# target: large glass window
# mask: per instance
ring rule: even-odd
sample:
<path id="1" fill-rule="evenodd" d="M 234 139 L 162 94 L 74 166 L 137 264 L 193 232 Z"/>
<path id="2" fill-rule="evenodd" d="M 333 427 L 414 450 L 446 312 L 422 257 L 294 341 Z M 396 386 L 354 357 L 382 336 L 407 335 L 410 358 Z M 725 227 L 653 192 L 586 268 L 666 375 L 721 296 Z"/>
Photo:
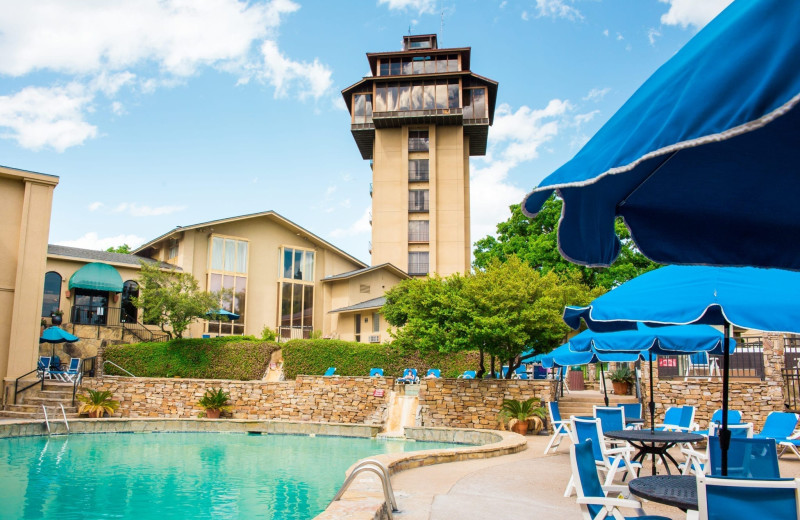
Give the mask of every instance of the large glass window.
<path id="1" fill-rule="evenodd" d="M 353 94 L 353 124 L 364 124 L 372 122 L 372 94 L 370 93 Z"/>
<path id="2" fill-rule="evenodd" d="M 373 317 L 373 326 L 372 331 L 377 334 L 380 333 L 380 314 L 377 312 L 373 312 L 372 319 Z"/>
<path id="3" fill-rule="evenodd" d="M 408 273 L 411 275 L 423 275 L 429 272 L 429 252 L 409 252 L 409 264 Z"/>
<path id="4" fill-rule="evenodd" d="M 62 277 L 56 272 L 51 272 L 45 273 L 42 312 L 41 317 L 47 317 L 53 312 L 60 309 L 60 297 L 61 293 Z"/>
<path id="5" fill-rule="evenodd" d="M 409 162 L 409 182 L 424 182 L 429 180 L 429 159 L 411 159 Z"/>
<path id="6" fill-rule="evenodd" d="M 121 321 L 127 323 L 133 323 L 137 322 L 138 308 L 133 303 L 133 298 L 139 297 L 139 285 L 136 281 L 128 280 L 123 285 L 121 308 Z"/>
<path id="7" fill-rule="evenodd" d="M 218 334 L 243 334 L 245 325 L 245 312 L 249 245 L 247 241 L 223 237 L 213 236 L 211 241 L 210 262 L 210 268 L 208 276 L 208 291 L 214 293 L 221 293 L 220 309 L 240 315 L 237 320 L 212 320 L 208 322 L 208 332 Z"/>
<path id="8" fill-rule="evenodd" d="M 429 151 L 429 132 L 426 130 L 409 130 L 409 143 L 408 147 L 409 151 Z"/>
<path id="9" fill-rule="evenodd" d="M 311 251 L 284 247 L 281 255 L 282 263 L 280 270 L 281 276 L 279 293 L 280 297 L 280 311 L 279 322 L 281 338 L 298 338 L 309 337 L 313 328 L 314 290 L 314 271 L 315 253 Z"/>
<path id="10" fill-rule="evenodd" d="M 463 115 L 464 119 L 484 119 L 488 117 L 486 102 L 486 88 L 468 88 L 463 90 Z"/>
<path id="11" fill-rule="evenodd" d="M 409 190 L 409 212 L 424 212 L 429 211 L 429 190 L 425 189 L 426 190 Z"/>
<path id="12" fill-rule="evenodd" d="M 429 242 L 429 220 L 414 220 L 409 222 L 409 236 L 408 238 L 409 242 Z"/>

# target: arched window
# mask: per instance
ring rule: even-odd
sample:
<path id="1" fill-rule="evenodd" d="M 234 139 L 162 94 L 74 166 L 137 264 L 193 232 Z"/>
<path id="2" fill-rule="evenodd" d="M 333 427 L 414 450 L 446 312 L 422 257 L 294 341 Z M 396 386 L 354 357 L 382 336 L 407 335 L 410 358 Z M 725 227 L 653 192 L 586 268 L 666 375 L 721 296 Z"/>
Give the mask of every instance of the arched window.
<path id="1" fill-rule="evenodd" d="M 61 293 L 62 277 L 56 272 L 50 272 L 45 273 L 42 310 L 42 317 L 50 316 L 52 312 L 60 309 L 60 299 Z"/>
<path id="2" fill-rule="evenodd" d="M 121 317 L 124 322 L 137 322 L 137 307 L 132 303 L 131 299 L 139 296 L 139 286 L 137 282 L 132 280 L 129 280 L 124 282 L 123 286 L 121 308 Z"/>

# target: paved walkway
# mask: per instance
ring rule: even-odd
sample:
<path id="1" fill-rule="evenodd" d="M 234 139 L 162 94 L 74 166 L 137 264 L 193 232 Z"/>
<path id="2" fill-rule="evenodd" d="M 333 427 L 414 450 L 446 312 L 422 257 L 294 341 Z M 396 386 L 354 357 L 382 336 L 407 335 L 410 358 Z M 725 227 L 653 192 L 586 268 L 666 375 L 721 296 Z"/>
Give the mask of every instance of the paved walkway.
<path id="1" fill-rule="evenodd" d="M 574 497 L 564 498 L 563 493 L 570 474 L 568 441 L 564 441 L 556 454 L 542 455 L 549 438 L 544 436 L 528 436 L 528 449 L 520 453 L 496 458 L 435 465 L 401 472 L 391 478 L 401 513 L 396 513 L 394 518 L 406 520 L 429 520 L 515 518 L 555 518 L 571 520 L 581 518 Z M 685 520 L 685 514 L 678 509 L 654 503 L 646 502 L 644 508 L 647 513 L 665 516 L 677 520 Z M 800 477 L 800 460 L 789 454 L 780 459 L 781 476 Z"/>

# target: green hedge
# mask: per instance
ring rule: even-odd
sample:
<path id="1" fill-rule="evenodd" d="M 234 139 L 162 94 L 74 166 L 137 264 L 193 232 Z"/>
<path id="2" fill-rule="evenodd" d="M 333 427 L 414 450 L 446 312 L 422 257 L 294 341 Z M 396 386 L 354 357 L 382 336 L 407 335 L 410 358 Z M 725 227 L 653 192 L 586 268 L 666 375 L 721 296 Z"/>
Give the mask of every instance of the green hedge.
<path id="1" fill-rule="evenodd" d="M 376 367 L 384 369 L 384 375 L 388 377 L 400 377 L 405 368 L 416 368 L 420 377 L 423 377 L 429 368 L 440 368 L 442 377 L 456 377 L 465 370 L 477 370 L 479 358 L 478 352 L 438 353 L 404 352 L 388 344 L 368 344 L 335 340 L 292 340 L 282 345 L 283 367 L 286 379 L 293 379 L 298 375 L 322 375 L 330 365 L 336 367 L 336 375 L 349 376 L 361 376 L 368 375 L 370 369 Z"/>
<path id="2" fill-rule="evenodd" d="M 281 347 L 276 343 L 262 341 L 253 337 L 232 336 L 206 339 L 192 339 L 174 340 L 163 343 L 145 343 L 107 346 L 103 358 L 117 364 L 138 377 L 169 377 L 242 380 L 258 380 L 264 376 L 272 353 Z M 110 375 L 126 375 L 108 363 L 103 371 Z"/>

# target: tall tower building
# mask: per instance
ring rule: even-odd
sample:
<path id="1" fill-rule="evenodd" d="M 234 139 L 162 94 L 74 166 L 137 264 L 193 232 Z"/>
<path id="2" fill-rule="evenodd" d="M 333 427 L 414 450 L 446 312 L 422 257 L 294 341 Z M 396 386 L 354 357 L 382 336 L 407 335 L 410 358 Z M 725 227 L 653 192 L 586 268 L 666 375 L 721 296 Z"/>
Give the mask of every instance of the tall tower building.
<path id="1" fill-rule="evenodd" d="M 367 53 L 371 74 L 341 92 L 351 115 L 351 130 L 363 159 L 370 160 L 372 169 L 372 264 L 392 263 L 415 277 L 437 272 L 443 276 L 470 270 L 470 216 L 469 156 L 485 154 L 489 127 L 493 121 L 498 83 L 470 72 L 470 48 L 438 49 L 436 35 L 403 36 L 403 50 L 395 52 Z"/>

